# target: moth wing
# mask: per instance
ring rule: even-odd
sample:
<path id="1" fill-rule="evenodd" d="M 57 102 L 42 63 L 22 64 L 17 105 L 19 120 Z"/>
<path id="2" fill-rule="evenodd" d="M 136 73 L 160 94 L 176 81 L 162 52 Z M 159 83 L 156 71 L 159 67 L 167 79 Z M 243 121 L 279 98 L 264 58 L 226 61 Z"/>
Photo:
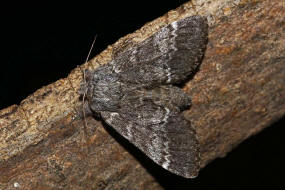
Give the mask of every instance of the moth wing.
<path id="1" fill-rule="evenodd" d="M 111 63 L 115 72 L 134 73 L 133 68 L 140 67 L 144 67 L 144 65 L 151 65 L 157 68 L 158 71 L 163 72 L 162 74 L 168 77 L 166 80 L 167 83 L 172 83 L 180 81 L 184 79 L 196 69 L 200 62 L 207 44 L 208 27 L 206 19 L 199 15 L 194 15 L 172 23 L 164 27 L 159 31 L 139 44 L 128 49 L 122 52 L 118 52 Z"/>
<path id="2" fill-rule="evenodd" d="M 198 176 L 199 164 L 199 153 L 198 148 L 199 146 L 194 131 L 191 127 L 189 122 L 178 112 L 169 110 L 169 108 L 157 105 L 151 101 L 147 100 L 141 103 L 135 102 L 133 109 L 129 110 L 130 107 L 123 108 L 118 112 L 100 112 L 103 119 L 119 133 L 136 146 L 150 158 L 155 162 L 164 168 L 178 175 L 188 178 L 192 178 Z"/>

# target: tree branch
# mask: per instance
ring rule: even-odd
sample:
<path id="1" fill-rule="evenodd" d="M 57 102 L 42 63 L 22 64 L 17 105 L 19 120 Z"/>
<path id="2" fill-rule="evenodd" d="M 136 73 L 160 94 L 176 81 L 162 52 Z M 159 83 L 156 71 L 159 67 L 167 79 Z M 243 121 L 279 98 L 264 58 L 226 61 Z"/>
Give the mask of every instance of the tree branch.
<path id="1" fill-rule="evenodd" d="M 192 98 L 192 107 L 183 114 L 196 129 L 201 148 L 202 168 L 216 157 L 223 157 L 236 146 L 244 140 L 260 131 L 282 117 L 285 112 L 285 55 L 285 4 L 278 0 L 242 1 L 236 5 L 234 0 L 223 0 L 211 1 L 201 0 L 187 3 L 152 22 L 148 23 L 141 29 L 122 38 L 86 64 L 81 67 L 86 68 L 94 68 L 111 60 L 112 52 L 117 49 L 122 49 L 145 39 L 167 24 L 193 14 L 201 14 L 208 17 L 209 25 L 209 40 L 205 56 L 200 68 L 192 80 L 185 85 L 184 89 Z M 20 105 L 14 105 L 0 111 L 0 189 L 8 189 L 19 186 L 29 189 L 50 189 L 54 188 L 75 189 L 158 189 L 162 188 L 153 176 L 156 170 L 163 170 L 107 126 L 103 127 L 101 123 L 92 117 L 86 117 L 87 128 L 84 133 L 81 111 L 82 104 L 77 93 L 82 79 L 82 71 L 77 67 L 67 77 L 40 89 L 22 101 Z"/>

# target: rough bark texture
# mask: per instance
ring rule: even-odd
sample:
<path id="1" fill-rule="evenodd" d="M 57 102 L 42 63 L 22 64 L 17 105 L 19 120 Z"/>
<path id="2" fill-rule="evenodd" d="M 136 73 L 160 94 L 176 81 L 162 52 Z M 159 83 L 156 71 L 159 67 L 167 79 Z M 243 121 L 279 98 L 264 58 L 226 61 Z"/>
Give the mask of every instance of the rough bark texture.
<path id="1" fill-rule="evenodd" d="M 139 30 L 121 39 L 82 67 L 94 68 L 99 64 L 105 64 L 111 59 L 112 51 L 117 48 L 123 48 L 143 40 L 168 23 L 193 14 L 201 14 L 208 17 L 209 25 L 209 40 L 205 56 L 202 65 L 192 80 L 185 85 L 184 89 L 192 98 L 192 108 L 184 113 L 196 129 L 201 147 L 202 167 L 215 158 L 224 156 L 242 141 L 260 131 L 282 117 L 285 111 L 285 0 L 219 0 L 215 1 L 197 0 L 186 4 L 146 25 Z M 80 112 L 82 105 L 77 92 L 82 80 L 82 71 L 78 68 L 72 71 L 68 77 L 40 89 L 22 101 L 20 105 L 14 105 L 0 111 L 0 189 L 12 189 L 19 187 L 26 189 L 163 189 L 151 174 L 156 166 L 141 153 L 119 136 L 114 131 L 92 117 L 86 117 L 87 127 L 84 131 L 82 116 Z"/>

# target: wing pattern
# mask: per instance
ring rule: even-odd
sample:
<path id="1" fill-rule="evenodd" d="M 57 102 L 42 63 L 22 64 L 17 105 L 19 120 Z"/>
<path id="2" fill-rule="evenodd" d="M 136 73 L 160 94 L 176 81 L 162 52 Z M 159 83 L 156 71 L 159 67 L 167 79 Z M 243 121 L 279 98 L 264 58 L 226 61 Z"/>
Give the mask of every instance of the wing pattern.
<path id="1" fill-rule="evenodd" d="M 100 68 L 93 71 L 88 71 L 87 78 L 87 100 L 92 111 L 101 115 L 103 119 L 119 133 L 136 146 L 155 162 L 164 168 L 176 174 L 187 178 L 191 178 L 197 176 L 199 168 L 199 145 L 195 135 L 195 132 L 188 121 L 184 118 L 181 112 L 190 105 L 190 98 L 179 88 L 173 85 L 186 79 L 197 67 L 200 63 L 206 47 L 208 27 L 205 17 L 197 15 L 174 22 L 163 28 L 152 36 L 135 46 L 118 53 L 110 63 Z"/>

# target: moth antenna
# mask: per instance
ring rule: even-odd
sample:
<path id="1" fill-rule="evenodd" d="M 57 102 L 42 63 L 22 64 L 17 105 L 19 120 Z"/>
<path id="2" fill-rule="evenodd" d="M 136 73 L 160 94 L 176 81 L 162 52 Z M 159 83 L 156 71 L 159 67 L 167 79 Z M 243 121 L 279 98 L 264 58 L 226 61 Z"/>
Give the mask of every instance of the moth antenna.
<path id="1" fill-rule="evenodd" d="M 87 63 L 89 59 L 91 53 L 93 49 L 93 47 L 95 43 L 97 36 L 96 34 L 94 38 L 94 39 L 90 48 L 88 54 L 84 63 Z M 84 82 L 86 83 L 86 78 L 85 69 L 83 73 Z"/>
<path id="2" fill-rule="evenodd" d="M 84 124 L 85 132 L 87 128 L 86 113 L 84 107 L 85 109 L 85 99 L 87 87 L 83 94 L 82 100 L 83 102 L 82 107 L 84 120 Z M 91 46 L 85 61 L 85 63 L 87 63 L 89 59 L 91 53 L 97 37 L 97 35 L 95 35 L 94 39 Z M 85 86 L 87 84 L 86 77 L 85 68 L 83 71 L 83 78 Z"/>

